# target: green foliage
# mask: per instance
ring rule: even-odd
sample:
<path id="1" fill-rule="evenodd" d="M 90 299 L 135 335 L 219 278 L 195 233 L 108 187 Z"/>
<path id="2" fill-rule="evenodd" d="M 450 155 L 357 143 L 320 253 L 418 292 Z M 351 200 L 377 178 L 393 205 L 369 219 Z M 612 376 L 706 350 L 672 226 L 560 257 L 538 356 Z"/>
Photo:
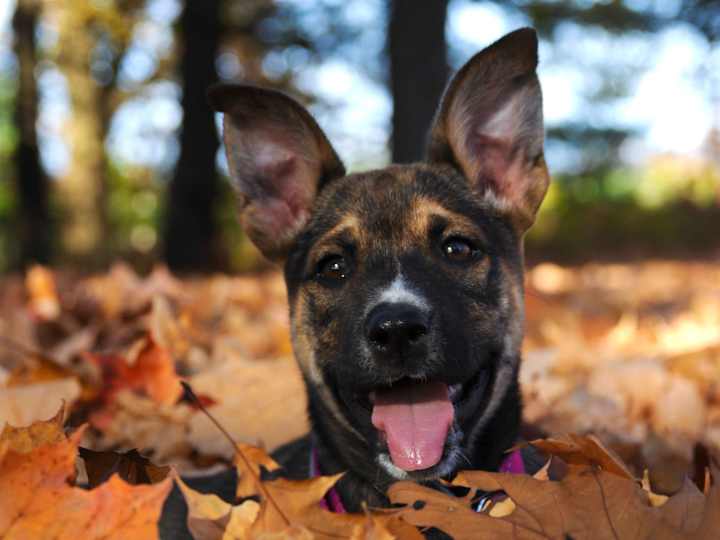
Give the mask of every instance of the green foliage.
<path id="1" fill-rule="evenodd" d="M 139 261 L 144 265 L 158 255 L 159 224 L 161 220 L 161 206 L 160 202 L 162 195 L 161 186 L 155 173 L 149 169 L 111 163 L 108 173 L 109 192 L 108 197 L 108 228 L 110 237 L 108 248 L 113 257 L 128 257 L 132 260 Z"/>
<path id="2" fill-rule="evenodd" d="M 15 206 L 15 194 L 9 179 L 0 180 L 0 271 L 7 269 L 11 263 L 11 257 L 17 247 L 14 242 L 15 238 L 12 225 L 13 219 L 13 210 Z"/>
<path id="3" fill-rule="evenodd" d="M 563 176 L 554 179 L 535 225 L 528 235 L 528 251 L 531 258 L 553 258 L 563 261 L 571 261 L 612 257 L 667 256 L 682 256 L 708 254 L 720 246 L 720 239 L 707 234 L 720 223 L 720 173 L 717 168 L 700 161 L 661 156 L 642 169 L 612 169 L 601 175 Z"/>

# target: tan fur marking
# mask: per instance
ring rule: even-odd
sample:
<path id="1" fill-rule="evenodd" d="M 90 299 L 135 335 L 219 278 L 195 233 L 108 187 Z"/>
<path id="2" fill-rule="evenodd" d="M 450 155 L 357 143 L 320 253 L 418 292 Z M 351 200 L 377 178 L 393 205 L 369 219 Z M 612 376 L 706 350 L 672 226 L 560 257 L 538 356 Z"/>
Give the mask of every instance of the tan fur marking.
<path id="1" fill-rule="evenodd" d="M 425 238 L 432 218 L 437 216 L 446 219 L 450 224 L 450 226 L 458 232 L 464 232 L 475 235 L 483 233 L 471 220 L 464 216 L 454 212 L 446 208 L 434 200 L 423 197 L 415 197 L 410 213 L 410 218 L 408 224 L 408 228 L 413 231 L 414 235 Z"/>
<path id="2" fill-rule="evenodd" d="M 356 215 L 350 214 L 343 217 L 339 223 L 320 237 L 313 245 L 309 253 L 309 259 L 317 261 L 323 257 L 325 251 L 333 246 L 336 238 L 345 232 L 349 232 L 352 237 L 361 243 L 363 236 L 361 233 L 361 227 L 360 220 Z"/>
<path id="3" fill-rule="evenodd" d="M 506 294 L 502 295 L 506 302 L 506 313 L 514 313 L 518 316 L 509 321 L 508 337 L 514 351 L 519 351 L 521 346 L 524 332 L 524 299 L 522 293 L 523 289 L 522 284 L 518 280 L 515 274 L 509 267 L 506 261 L 501 261 L 502 274 L 506 277 L 503 281 Z"/>
<path id="4" fill-rule="evenodd" d="M 310 335 L 304 327 L 302 322 L 305 318 L 305 303 L 304 296 L 301 292 L 296 299 L 291 322 L 291 330 L 296 359 L 301 370 L 309 380 L 318 385 L 322 384 L 322 377 L 317 365 L 313 347 L 310 339 Z"/>
<path id="5" fill-rule="evenodd" d="M 320 394 L 323 402 L 328 408 L 339 424 L 359 438 L 363 439 L 360 434 L 344 417 L 323 379 L 321 371 L 317 363 L 312 333 L 303 324 L 304 318 L 305 302 L 301 291 L 295 301 L 291 323 L 291 334 L 296 360 L 302 372 Z"/>

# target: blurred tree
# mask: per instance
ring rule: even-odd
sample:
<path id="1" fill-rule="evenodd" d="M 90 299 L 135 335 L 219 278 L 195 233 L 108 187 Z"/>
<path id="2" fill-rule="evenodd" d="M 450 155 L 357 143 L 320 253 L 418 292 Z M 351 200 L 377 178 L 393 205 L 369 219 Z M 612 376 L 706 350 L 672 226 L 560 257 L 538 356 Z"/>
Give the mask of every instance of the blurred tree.
<path id="1" fill-rule="evenodd" d="M 186 0 L 180 22 L 180 73 L 182 78 L 183 92 L 182 98 L 183 122 L 180 135 L 180 154 L 168 192 L 165 231 L 165 260 L 174 271 L 216 270 L 221 267 L 220 245 L 215 216 L 216 212 L 219 179 L 216 170 L 216 156 L 219 144 L 213 114 L 209 107 L 205 96 L 207 88 L 217 80 L 215 65 L 221 37 L 220 14 L 220 0 L 205 0 L 201 2 Z"/>
<path id="2" fill-rule="evenodd" d="M 107 195 L 107 159 L 105 149 L 105 141 L 113 114 L 122 102 L 132 95 L 118 85 L 121 65 L 132 39 L 135 26 L 142 18 L 143 0 L 117 0 L 105 2 L 90 0 L 73 0 L 72 2 L 47 4 L 51 19 L 55 21 L 57 33 L 56 62 L 66 78 L 72 110 L 72 116 L 66 127 L 66 140 L 70 147 L 70 167 L 58 186 L 63 206 L 61 241 L 65 253 L 75 260 L 99 264 L 105 261 L 112 247 L 108 242 Z M 158 61 L 155 75 L 162 73 L 168 66 Z"/>
<path id="3" fill-rule="evenodd" d="M 390 86 L 393 104 L 392 131 L 392 161 L 402 163 L 416 161 L 422 158 L 425 148 L 428 129 L 448 77 L 449 70 L 446 57 L 445 24 L 448 0 L 421 2 L 410 0 L 389 0 L 390 17 L 388 31 L 388 48 L 390 64 Z"/>
<path id="4" fill-rule="evenodd" d="M 296 86 L 295 78 L 312 55 L 327 55 L 353 34 L 337 17 L 339 6 L 322 3 L 312 6 L 279 5 L 273 0 L 256 0 L 252 2 L 238 2 L 215 0 L 196 2 L 187 0 L 184 5 L 179 31 L 183 121 L 180 136 L 180 154 L 167 195 L 164 234 L 165 261 L 176 271 L 211 271 L 225 268 L 229 263 L 228 248 L 237 250 L 238 237 L 227 230 L 228 204 L 235 205 L 226 188 L 220 185 L 216 167 L 218 144 L 213 115 L 205 98 L 206 88 L 220 78 L 273 87 L 291 93 L 308 101 L 313 98 Z M 309 28 L 297 22 L 309 13 L 330 23 L 327 28 Z M 242 261 L 241 267 L 255 266 L 255 261 Z M 247 257 L 250 251 L 241 247 L 240 251 Z"/>
<path id="5" fill-rule="evenodd" d="M 13 158 L 16 166 L 16 179 L 18 235 L 19 253 L 17 262 L 21 267 L 33 262 L 45 263 L 49 260 L 51 231 L 48 207 L 48 182 L 40 163 L 36 129 L 38 105 L 38 94 L 35 76 L 37 60 L 35 41 L 35 31 L 41 5 L 39 0 L 17 0 L 13 21 L 14 39 L 14 48 L 18 64 L 18 83 L 15 104 L 15 122 L 18 133 L 18 140 Z"/>

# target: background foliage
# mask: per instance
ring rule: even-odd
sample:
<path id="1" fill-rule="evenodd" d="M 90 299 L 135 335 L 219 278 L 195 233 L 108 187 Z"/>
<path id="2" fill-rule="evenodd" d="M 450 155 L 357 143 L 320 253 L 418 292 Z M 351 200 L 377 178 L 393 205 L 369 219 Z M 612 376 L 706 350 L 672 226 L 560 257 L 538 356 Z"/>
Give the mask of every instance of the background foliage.
<path id="1" fill-rule="evenodd" d="M 649 256 L 707 256 L 717 253 L 720 241 L 707 233 L 720 223 L 720 45 L 720 10 L 712 1 L 504 2 L 379 0 L 325 1 L 276 0 L 185 2 L 177 0 L 17 0 L 0 9 L 0 196 L 0 269 L 21 268 L 34 261 L 101 268 L 121 257 L 142 270 L 161 260 L 177 271 L 248 270 L 262 264 L 237 227 L 214 118 L 203 100 L 206 86 L 217 80 L 242 80 L 284 89 L 305 101 L 330 135 L 351 171 L 420 158 L 427 125 L 448 75 L 477 50 L 517 26 L 532 25 L 541 33 L 540 77 L 545 89 L 548 159 L 555 181 L 528 246 L 531 259 L 635 258 Z"/>

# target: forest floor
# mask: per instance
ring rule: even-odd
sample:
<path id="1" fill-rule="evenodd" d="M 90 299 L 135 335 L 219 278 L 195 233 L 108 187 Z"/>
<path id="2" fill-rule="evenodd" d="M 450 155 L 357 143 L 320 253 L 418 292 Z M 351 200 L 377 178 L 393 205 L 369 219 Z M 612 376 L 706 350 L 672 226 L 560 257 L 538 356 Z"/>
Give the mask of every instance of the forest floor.
<path id="1" fill-rule="evenodd" d="M 123 451 L 136 448 L 152 461 L 188 473 L 229 466 L 236 451 L 198 407 L 181 394 L 179 378 L 189 382 L 202 403 L 236 440 L 272 449 L 308 431 L 302 382 L 292 358 L 284 284 L 279 273 L 179 280 L 160 267 L 143 278 L 121 263 L 101 275 L 82 277 L 37 266 L 23 276 L 6 276 L 0 283 L 0 425 L 24 426 L 53 416 L 64 402 L 69 425 L 89 424 L 78 443 L 87 449 Z M 720 452 L 720 264 L 685 262 L 649 261 L 640 263 L 600 264 L 566 267 L 545 263 L 528 269 L 526 291 L 526 339 L 520 376 L 527 434 L 593 434 L 615 452 L 638 478 L 650 467 L 656 491 L 669 494 L 679 490 L 698 453 Z"/>

